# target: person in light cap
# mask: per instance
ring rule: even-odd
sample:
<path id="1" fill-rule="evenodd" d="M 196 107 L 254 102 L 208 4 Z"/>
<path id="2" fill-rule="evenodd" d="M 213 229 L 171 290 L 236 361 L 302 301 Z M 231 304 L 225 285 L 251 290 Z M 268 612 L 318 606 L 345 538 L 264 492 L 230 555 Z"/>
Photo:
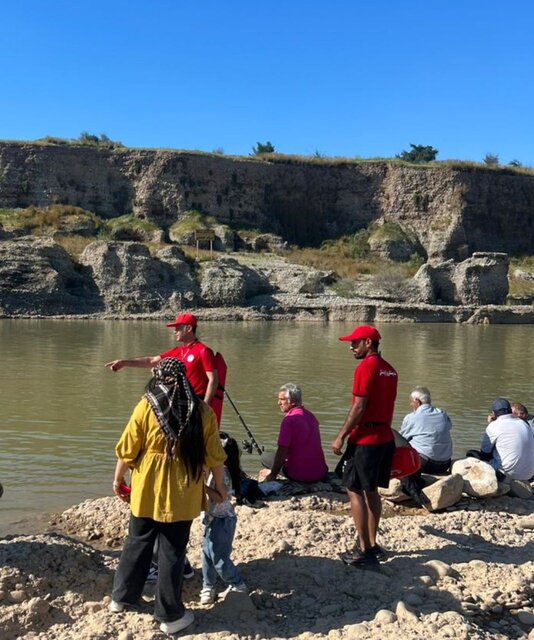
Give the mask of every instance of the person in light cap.
<path id="1" fill-rule="evenodd" d="M 350 349 L 354 357 L 362 362 L 355 368 L 352 392 L 352 406 L 336 438 L 332 443 L 333 454 L 341 455 L 344 442 L 348 436 L 348 444 L 341 465 L 343 484 L 346 488 L 357 532 L 359 549 L 355 552 L 341 557 L 346 564 L 354 566 L 376 565 L 385 552 L 377 545 L 376 538 L 382 507 L 378 487 L 387 487 L 389 483 L 392 458 L 395 447 L 393 433 L 391 428 L 398 376 L 394 368 L 382 358 L 378 350 L 381 337 L 377 329 L 369 325 L 357 326 L 349 335 L 339 337 L 341 341 L 350 342 Z"/>
<path id="2" fill-rule="evenodd" d="M 174 321 L 166 324 L 166 326 L 174 329 L 176 341 L 182 344 L 159 355 L 114 360 L 104 365 L 116 373 L 125 367 L 148 368 L 154 368 L 163 358 L 170 357 L 177 358 L 184 363 L 186 370 L 186 376 L 196 395 L 210 405 L 214 399 L 218 384 L 218 378 L 213 351 L 196 337 L 197 319 L 192 313 L 182 313 L 177 315 Z"/>
<path id="3" fill-rule="evenodd" d="M 498 477 L 502 474 L 506 474 L 510 479 L 528 481 L 534 476 L 534 434 L 528 423 L 522 419 L 513 415 L 511 406 L 508 400 L 504 398 L 498 398 L 492 404 L 492 411 L 488 419 L 488 425 L 482 440 L 480 451 L 472 450 L 467 452 L 467 457 L 475 457 L 486 461 L 496 470 Z"/>

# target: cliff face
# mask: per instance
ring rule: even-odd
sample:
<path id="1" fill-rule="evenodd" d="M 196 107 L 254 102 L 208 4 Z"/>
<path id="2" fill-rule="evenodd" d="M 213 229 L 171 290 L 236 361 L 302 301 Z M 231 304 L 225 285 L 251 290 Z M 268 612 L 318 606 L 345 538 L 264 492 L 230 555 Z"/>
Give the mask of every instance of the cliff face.
<path id="1" fill-rule="evenodd" d="M 238 159 L 221 156 L 158 150 L 114 150 L 88 147 L 0 143 L 0 208 L 42 206 L 55 203 L 72 204 L 109 218 L 132 212 L 166 229 L 190 209 L 198 209 L 226 223 L 235 223 L 281 234 L 287 241 L 313 245 L 325 239 L 357 231 L 375 220 L 395 221 L 414 238 L 424 254 L 436 258 L 461 260 L 475 251 L 504 251 L 512 254 L 531 253 L 534 236 L 534 176 L 481 168 L 409 167 L 394 163 L 319 163 L 278 160 Z"/>

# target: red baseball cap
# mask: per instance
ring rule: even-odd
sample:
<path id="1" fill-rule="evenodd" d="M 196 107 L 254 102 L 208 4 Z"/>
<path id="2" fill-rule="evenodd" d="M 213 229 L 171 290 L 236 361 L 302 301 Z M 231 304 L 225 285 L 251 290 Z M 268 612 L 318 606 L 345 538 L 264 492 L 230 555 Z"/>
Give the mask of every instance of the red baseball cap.
<path id="1" fill-rule="evenodd" d="M 166 323 L 166 327 L 174 327 L 180 325 L 189 325 L 193 327 L 197 327 L 197 318 L 193 314 L 187 313 L 184 313 L 177 315 L 175 321 L 170 323 Z"/>
<path id="2" fill-rule="evenodd" d="M 381 337 L 380 333 L 373 327 L 369 325 L 362 325 L 357 327 L 348 335 L 340 337 L 339 338 L 340 341 L 351 341 L 370 338 L 374 342 L 380 341 Z"/>

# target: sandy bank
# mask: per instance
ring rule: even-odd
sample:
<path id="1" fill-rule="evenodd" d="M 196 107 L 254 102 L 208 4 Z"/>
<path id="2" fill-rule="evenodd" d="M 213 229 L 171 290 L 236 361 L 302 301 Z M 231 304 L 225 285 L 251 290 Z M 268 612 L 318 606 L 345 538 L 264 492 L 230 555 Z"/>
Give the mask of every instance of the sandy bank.
<path id="1" fill-rule="evenodd" d="M 210 607 L 199 606 L 200 574 L 184 584 L 184 602 L 195 611 L 196 621 L 183 638 L 249 640 L 295 638 L 301 640 L 375 638 L 534 638 L 534 501 L 505 497 L 480 501 L 464 501 L 447 513 L 412 515 L 400 506 L 394 508 L 392 517 L 384 519 L 380 541 L 390 552 L 379 573 L 344 566 L 337 555 L 352 547 L 354 534 L 344 497 L 338 494 L 321 494 L 271 502 L 261 509 L 238 507 L 239 522 L 233 555 L 252 591 L 251 596 L 233 593 Z M 128 509 L 114 497 L 84 502 L 53 519 L 53 527 L 62 532 L 0 539 L 0 636 L 3 640 L 28 639 L 98 639 L 143 640 L 164 637 L 150 615 L 153 587 L 147 587 L 142 611 L 114 614 L 107 612 L 112 579 L 127 522 Z M 189 558 L 198 570 L 201 528 L 198 521 L 193 526 Z"/>

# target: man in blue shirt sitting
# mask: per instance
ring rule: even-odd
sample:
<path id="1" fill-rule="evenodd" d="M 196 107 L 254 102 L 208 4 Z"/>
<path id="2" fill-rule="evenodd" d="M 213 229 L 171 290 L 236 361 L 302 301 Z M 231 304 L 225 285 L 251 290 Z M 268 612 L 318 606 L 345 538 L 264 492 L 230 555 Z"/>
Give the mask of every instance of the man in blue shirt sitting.
<path id="1" fill-rule="evenodd" d="M 420 506 L 424 506 L 424 498 L 421 493 L 425 485 L 421 477 L 422 472 L 431 473 L 447 473 L 450 467 L 452 454 L 451 421 L 448 415 L 443 411 L 432 406 L 430 391 L 425 387 L 417 387 L 410 393 L 410 405 L 413 412 L 405 416 L 400 429 L 400 433 L 419 454 L 421 461 L 421 468 L 417 473 L 401 479 L 402 488 Z"/>

